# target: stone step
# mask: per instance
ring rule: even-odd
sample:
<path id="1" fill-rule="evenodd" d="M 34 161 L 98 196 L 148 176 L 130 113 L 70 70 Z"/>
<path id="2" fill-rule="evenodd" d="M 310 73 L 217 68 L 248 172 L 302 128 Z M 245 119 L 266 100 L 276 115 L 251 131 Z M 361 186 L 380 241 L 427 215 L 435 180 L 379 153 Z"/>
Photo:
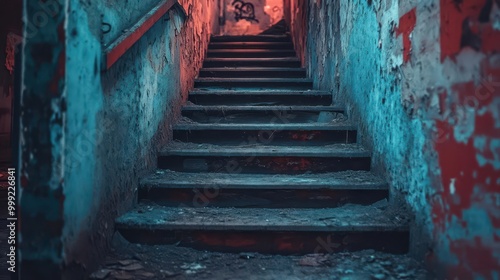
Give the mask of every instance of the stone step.
<path id="1" fill-rule="evenodd" d="M 209 49 L 272 49 L 291 50 L 295 49 L 292 42 L 213 42 L 209 44 Z"/>
<path id="2" fill-rule="evenodd" d="M 116 219 L 116 227 L 128 241 L 155 244 L 174 244 L 208 250 L 289 254 L 310 253 L 328 253 L 372 249 L 393 253 L 407 253 L 409 246 L 409 220 L 404 213 L 388 205 L 389 187 L 385 180 L 371 173 L 371 152 L 357 144 L 357 127 L 348 121 L 341 106 L 332 105 L 332 92 L 313 90 L 313 80 L 307 78 L 307 73 L 296 56 L 290 36 L 272 35 L 250 36 L 212 36 L 205 61 L 188 99 L 192 103 L 182 108 L 182 118 L 173 128 L 173 140 L 158 155 L 158 171 L 142 179 L 138 191 L 139 206 Z"/>
<path id="3" fill-rule="evenodd" d="M 362 147 L 356 144 L 338 144 L 319 146 L 270 146 L 273 140 L 271 131 L 255 141 L 243 143 L 238 146 L 203 144 L 174 142 L 168 145 L 159 153 L 158 168 L 176 171 L 193 172 L 233 172 L 239 170 L 244 173 L 285 174 L 324 173 L 351 170 L 370 170 L 370 153 Z"/>
<path id="4" fill-rule="evenodd" d="M 299 59 L 294 57 L 286 58 L 205 58 L 203 65 L 204 68 L 219 67 L 294 67 L 299 68 L 301 67 L 301 63 Z"/>
<path id="5" fill-rule="evenodd" d="M 182 112 L 221 112 L 228 113 L 233 112 L 237 113 L 246 112 L 255 112 L 259 113 L 268 112 L 302 112 L 300 111 L 309 112 L 330 112 L 343 113 L 345 108 L 338 106 L 250 106 L 209 106 L 205 106 L 187 105 L 182 108 Z"/>
<path id="6" fill-rule="evenodd" d="M 263 77 L 272 78 L 307 78 L 306 68 L 286 68 L 272 67 L 237 67 L 233 68 L 223 67 L 218 68 L 202 68 L 199 73 L 199 78 L 265 78 Z"/>
<path id="7" fill-rule="evenodd" d="M 407 217 L 371 206 L 351 205 L 335 208 L 313 209 L 289 208 L 223 208 L 207 207 L 199 208 L 159 206 L 153 203 L 141 203 L 133 210 L 116 219 L 116 227 L 128 241 L 157 244 L 174 243 L 204 249 L 227 251 L 274 253 L 313 253 L 352 250 L 372 249 L 394 253 L 406 253 L 408 249 L 409 235 Z"/>
<path id="8" fill-rule="evenodd" d="M 237 88 L 263 88 L 267 89 L 272 88 L 280 88 L 309 89 L 313 87 L 313 80 L 305 78 L 199 78 L 195 79 L 194 88 L 222 88 L 226 89 Z"/>
<path id="9" fill-rule="evenodd" d="M 181 122 L 174 126 L 173 131 L 173 139 L 179 141 L 185 142 L 214 144 L 225 145 L 236 145 L 244 143 L 258 143 L 262 145 L 287 146 L 321 146 L 338 143 L 356 143 L 357 139 L 357 131 L 355 126 L 348 122 L 327 123 L 322 124 L 314 123 L 225 123 L 203 123 Z M 276 122 L 281 121 L 276 117 Z"/>
<path id="10" fill-rule="evenodd" d="M 223 35 L 221 36 L 211 36 L 211 38 L 210 43 L 225 42 L 239 42 L 237 43 L 246 42 L 291 42 L 291 37 L 287 35 L 251 35 L 231 36 Z"/>
<path id="11" fill-rule="evenodd" d="M 139 189 L 139 200 L 149 200 L 165 206 L 206 207 L 245 207 L 284 208 L 288 207 L 297 208 L 314 208 L 337 207 L 350 203 L 369 205 L 384 199 L 388 194 L 388 185 L 383 179 L 365 171 L 350 171 L 319 174 L 287 175 L 272 175 L 229 173 L 196 173 L 178 172 L 167 170 L 157 170 L 156 173 L 144 178 Z"/>
<path id="12" fill-rule="evenodd" d="M 257 49 L 222 49 L 210 50 L 210 48 L 207 52 L 207 57 L 210 58 L 266 58 L 289 57 L 296 57 L 296 53 L 293 49 L 289 50 Z"/>
<path id="13" fill-rule="evenodd" d="M 204 188 L 208 189 L 212 188 L 225 189 L 283 189 L 306 190 L 318 189 L 341 190 L 388 190 L 388 186 L 385 180 L 371 172 L 365 171 L 353 171 L 333 172 L 321 174 L 286 175 L 280 174 L 271 175 L 263 174 L 218 173 L 196 173 L 178 172 L 160 169 L 150 176 L 144 177 L 141 181 L 141 187 L 146 189 L 159 188 L 172 188 L 183 189 Z"/>
<path id="14" fill-rule="evenodd" d="M 315 123 L 328 124 L 335 122 L 342 121 L 346 119 L 343 108 L 336 106 L 184 106 L 182 110 L 182 115 L 196 122 L 201 123 L 254 123 L 265 124 L 274 123 L 278 124 L 299 123 L 311 124 Z"/>
<path id="15" fill-rule="evenodd" d="M 332 94 L 326 91 L 308 90 L 275 90 L 253 91 L 215 90 L 192 90 L 188 96 L 188 100 L 197 105 L 231 105 L 235 106 L 250 105 L 254 106 L 289 105 L 332 105 Z"/>

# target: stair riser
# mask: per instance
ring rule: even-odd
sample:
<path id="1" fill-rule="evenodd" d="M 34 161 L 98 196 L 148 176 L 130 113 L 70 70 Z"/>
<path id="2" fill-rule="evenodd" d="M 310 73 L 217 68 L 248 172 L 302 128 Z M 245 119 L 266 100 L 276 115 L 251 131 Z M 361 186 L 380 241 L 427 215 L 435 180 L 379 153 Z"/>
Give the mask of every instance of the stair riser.
<path id="1" fill-rule="evenodd" d="M 328 105 L 332 104 L 332 97 L 324 95 L 320 96 L 302 95 L 303 96 L 297 95 L 252 95 L 244 94 L 246 95 L 236 94 L 230 95 L 189 95 L 189 100 L 195 104 L 200 105 L 242 105 L 257 106 L 261 105 L 265 106 L 274 105 Z"/>
<path id="2" fill-rule="evenodd" d="M 209 50 L 230 49 L 267 49 L 290 50 L 294 50 L 293 44 L 290 42 L 256 42 L 252 43 L 236 42 L 230 42 L 228 43 L 211 43 L 208 48 Z"/>
<path id="3" fill-rule="evenodd" d="M 242 52 L 236 51 L 207 51 L 207 58 L 262 58 L 285 57 L 296 57 L 295 51 L 266 51 L 256 52 L 248 51 L 250 52 L 240 51 Z"/>
<path id="4" fill-rule="evenodd" d="M 160 205 L 172 207 L 230 207 L 273 208 L 322 208 L 339 207 L 348 203 L 353 203 L 365 205 L 370 205 L 385 198 L 388 194 L 388 190 L 329 190 L 325 189 L 305 190 L 287 190 L 287 186 L 275 187 L 268 189 L 227 189 L 228 186 L 223 186 L 215 185 L 210 187 L 186 189 L 164 188 L 156 188 L 153 186 L 144 186 L 139 189 L 139 200 L 144 199 L 155 202 Z"/>
<path id="5" fill-rule="evenodd" d="M 174 139 L 184 142 L 236 145 L 251 143 L 257 143 L 263 145 L 286 146 L 312 146 L 325 145 L 339 143 L 356 143 L 358 133 L 354 130 L 322 131 L 301 131 L 293 130 L 269 131 L 227 130 L 174 130 Z"/>
<path id="6" fill-rule="evenodd" d="M 343 232 L 305 232 L 289 231 L 285 232 L 267 231 L 250 231 L 246 232 L 232 231 L 167 231 L 131 230 L 121 229 L 120 231 L 125 238 L 131 242 L 150 244 L 176 244 L 195 248 L 199 250 L 208 250 L 224 252 L 256 252 L 268 254 L 296 254 L 319 253 L 332 253 L 348 251 L 356 251 L 368 249 L 397 254 L 407 254 L 409 246 L 409 232 L 387 231 Z"/>
<path id="7" fill-rule="evenodd" d="M 204 68 L 217 67 L 291 67 L 300 68 L 301 66 L 300 61 L 271 61 L 273 60 L 267 61 L 244 61 L 236 60 L 234 61 L 206 61 L 202 64 Z"/>
<path id="8" fill-rule="evenodd" d="M 242 88 L 263 89 L 275 89 L 279 88 L 284 89 L 309 89 L 313 87 L 313 83 L 309 81 L 290 81 L 286 82 L 276 81 L 221 81 L 202 81 L 196 80 L 194 86 L 196 88 L 226 89 Z"/>
<path id="9" fill-rule="evenodd" d="M 281 70 L 271 71 L 255 71 L 251 70 L 245 71 L 235 71 L 230 69 L 222 71 L 212 71 L 209 69 L 202 69 L 199 74 L 199 78 L 306 78 L 307 76 L 305 70 L 293 71 L 285 71 Z"/>
<path id="10" fill-rule="evenodd" d="M 158 159 L 158 168 L 184 172 L 214 172 L 247 173 L 274 174 L 303 174 L 307 172 L 320 173 L 333 172 L 351 170 L 370 170 L 370 157 L 351 158 L 341 157 L 306 157 L 240 156 L 227 157 L 215 156 L 171 156 L 160 156 Z"/>

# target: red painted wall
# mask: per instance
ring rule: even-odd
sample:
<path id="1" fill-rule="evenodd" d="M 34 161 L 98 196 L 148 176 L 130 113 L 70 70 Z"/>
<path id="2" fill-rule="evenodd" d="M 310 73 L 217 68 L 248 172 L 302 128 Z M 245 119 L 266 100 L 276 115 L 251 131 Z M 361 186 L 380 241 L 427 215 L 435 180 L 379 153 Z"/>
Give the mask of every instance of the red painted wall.
<path id="1" fill-rule="evenodd" d="M 439 8 L 438 16 L 434 18 L 425 3 L 420 3 L 400 16 L 396 36 L 402 36 L 403 66 L 407 87 L 403 87 L 402 94 L 414 103 L 412 108 L 424 112 L 413 116 L 434 124 L 427 126 L 431 141 L 424 153 L 428 155 L 425 160 L 438 169 L 430 171 L 434 195 L 428 197 L 431 209 L 431 238 L 434 243 L 428 257 L 441 274 L 452 279 L 493 279 L 500 277 L 500 24 L 500 1 L 496 0 L 436 0 L 434 4 Z M 433 46 L 431 34 L 438 28 L 439 42 Z M 438 102 L 432 105 L 424 100 L 432 99 L 433 95 L 438 95 Z M 418 92 L 423 87 L 429 92 Z M 437 74 L 439 78 L 428 78 Z M 417 83 L 425 83 L 422 87 Z"/>
<path id="2" fill-rule="evenodd" d="M 434 234 L 443 247 L 448 245 L 449 255 L 456 257 L 457 261 L 448 264 L 447 275 L 460 279 L 470 279 L 479 276 L 489 279 L 499 277 L 500 265 L 500 120 L 500 32 L 494 10 L 500 8 L 500 1 L 474 0 L 454 1 L 440 0 L 440 46 L 442 63 L 457 67 L 457 56 L 469 53 L 475 60 L 470 59 L 470 63 L 474 70 L 469 70 L 476 77 L 465 81 L 454 77 L 450 79 L 451 89 L 441 101 L 443 108 L 450 113 L 442 120 L 437 120 L 436 125 L 443 141 L 437 141 L 434 146 L 438 155 L 441 172 L 440 180 L 443 190 L 438 199 L 432 200 L 432 209 L 434 228 Z M 455 135 L 458 129 L 469 130 L 464 137 Z M 467 124 L 460 123 L 462 118 L 468 118 Z"/>
<path id="3" fill-rule="evenodd" d="M 14 60 L 14 47 L 20 39 L 22 22 L 21 20 L 22 0 L 0 0 L 0 88 L 0 162 L 11 161 L 11 145 L 10 140 L 11 138 L 12 100 L 14 92 L 14 76 L 13 72 Z"/>

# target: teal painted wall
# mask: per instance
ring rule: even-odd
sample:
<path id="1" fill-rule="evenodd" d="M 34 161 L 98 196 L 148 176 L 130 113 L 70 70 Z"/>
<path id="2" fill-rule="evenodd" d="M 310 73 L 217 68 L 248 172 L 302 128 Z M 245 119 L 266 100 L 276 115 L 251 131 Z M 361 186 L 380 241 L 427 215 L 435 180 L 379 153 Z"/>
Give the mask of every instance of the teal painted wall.
<path id="1" fill-rule="evenodd" d="M 335 101 L 346 106 L 351 119 L 358 122 L 361 134 L 359 141 L 373 150 L 373 166 L 390 181 L 392 203 L 403 203 L 414 215 L 412 230 L 412 254 L 432 265 L 440 275 L 453 279 L 498 279 L 500 263 L 500 199 L 500 161 L 498 145 L 500 124 L 499 112 L 500 92 L 500 33 L 498 21 L 500 10 L 499 1 L 452 1 L 426 0 L 417 2 L 384 0 L 332 1 L 310 0 L 307 5 L 294 0 L 287 0 L 284 5 L 290 9 L 287 19 L 292 27 L 296 47 L 318 88 L 332 91 Z"/>
<path id="2" fill-rule="evenodd" d="M 218 7 L 216 1 L 182 1 L 188 13 L 186 18 L 178 9 L 172 9 L 167 16 L 161 19 L 115 64 L 105 72 L 101 70 L 104 40 L 115 35 L 102 33 L 102 20 L 111 24 L 115 30 L 126 28 L 152 6 L 152 1 L 130 1 L 118 4 L 108 1 L 91 1 L 72 0 L 52 3 L 59 9 L 58 27 L 59 37 L 52 38 L 51 30 L 41 26 L 38 31 L 41 40 L 52 42 L 57 56 L 43 53 L 42 74 L 49 69 L 54 77 L 47 74 L 48 83 L 43 83 L 29 67 L 38 59 L 25 51 L 25 75 L 23 83 L 31 88 L 37 86 L 44 97 L 43 110 L 51 110 L 57 119 L 56 126 L 44 113 L 31 110 L 23 116 L 23 123 L 34 128 L 23 135 L 30 140 L 38 133 L 49 133 L 43 143 L 35 143 L 23 147 L 22 165 L 27 178 L 33 178 L 35 173 L 44 174 L 48 172 L 34 170 L 41 162 L 28 162 L 31 152 L 44 148 L 47 159 L 39 157 L 49 163 L 44 170 L 52 170 L 38 185 L 32 196 L 26 195 L 21 203 L 26 214 L 38 209 L 42 214 L 26 220 L 26 230 L 32 230 L 38 221 L 42 227 L 46 220 L 54 220 L 58 226 L 51 236 L 39 241 L 43 246 L 36 248 L 29 245 L 38 238 L 27 231 L 22 252 L 27 261 L 34 260 L 41 274 L 45 267 L 39 264 L 50 260 L 65 279 L 82 279 L 96 267 L 109 249 L 109 243 L 114 230 L 114 218 L 128 210 L 135 202 L 139 178 L 156 167 L 156 154 L 171 138 L 171 129 L 203 60 L 210 34 L 217 30 Z M 24 98 L 36 109 L 37 94 L 27 91 Z M 43 9 L 34 0 L 28 18 Z M 61 86 L 56 99 L 49 93 L 54 84 Z M 39 119 L 47 125 L 36 128 L 31 119 Z M 22 188 L 31 189 L 34 182 L 25 180 Z M 55 192 L 47 198 L 39 192 Z M 27 39 L 28 47 L 35 39 Z M 45 243 L 53 241 L 53 246 Z"/>

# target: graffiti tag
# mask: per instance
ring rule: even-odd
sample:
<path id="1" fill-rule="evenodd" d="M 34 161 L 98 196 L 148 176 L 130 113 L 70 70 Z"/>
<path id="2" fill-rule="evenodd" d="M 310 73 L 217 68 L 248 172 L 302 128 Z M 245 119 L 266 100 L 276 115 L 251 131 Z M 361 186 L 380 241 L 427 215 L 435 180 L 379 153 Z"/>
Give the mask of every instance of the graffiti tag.
<path id="1" fill-rule="evenodd" d="M 251 3 L 245 2 L 241 0 L 234 0 L 232 4 L 235 9 L 235 20 L 238 21 L 244 19 L 244 20 L 253 21 L 258 23 L 259 22 L 255 17 L 255 9 L 253 4 Z"/>

